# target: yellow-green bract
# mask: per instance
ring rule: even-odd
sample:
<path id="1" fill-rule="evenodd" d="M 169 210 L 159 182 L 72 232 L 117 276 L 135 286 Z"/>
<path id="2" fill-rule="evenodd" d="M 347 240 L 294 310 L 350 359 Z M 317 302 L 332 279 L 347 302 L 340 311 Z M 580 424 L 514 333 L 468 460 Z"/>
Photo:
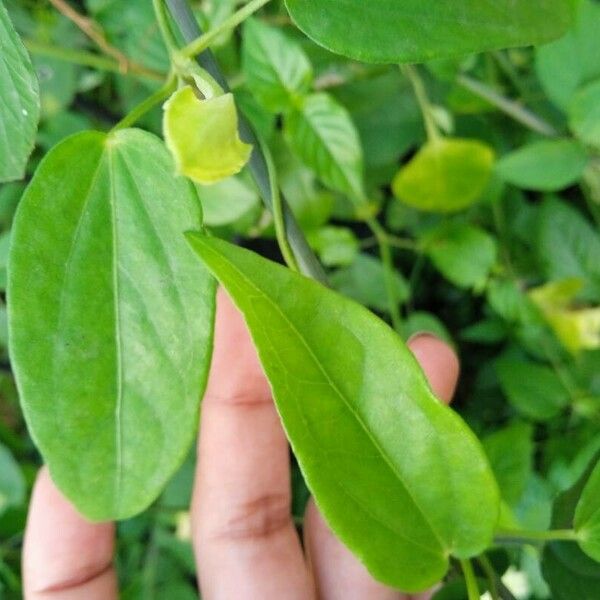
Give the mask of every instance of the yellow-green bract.
<path id="1" fill-rule="evenodd" d="M 498 516 L 499 500 L 497 485 L 479 442 L 459 416 L 434 397 L 418 364 L 398 335 L 365 308 L 300 275 L 221 240 L 190 233 L 188 239 L 200 257 L 227 290 L 247 322 L 289 438 L 309 486 L 325 518 L 342 541 L 356 553 L 378 580 L 407 591 L 420 591 L 435 583 L 447 572 L 449 556 L 464 557 L 477 555 L 490 545 Z"/>
<path id="2" fill-rule="evenodd" d="M 186 455 L 196 430 L 199 402 L 209 365 L 214 307 L 214 282 L 184 240 L 182 231 L 201 226 L 201 209 L 191 183 L 173 175 L 174 166 L 168 152 L 159 138 L 139 130 L 123 130 L 109 134 L 86 132 L 67 139 L 48 153 L 23 197 L 15 220 L 9 262 L 8 297 L 11 359 L 29 429 L 51 471 L 54 481 L 82 513 L 96 521 L 128 517 L 144 509 L 157 495 Z"/>

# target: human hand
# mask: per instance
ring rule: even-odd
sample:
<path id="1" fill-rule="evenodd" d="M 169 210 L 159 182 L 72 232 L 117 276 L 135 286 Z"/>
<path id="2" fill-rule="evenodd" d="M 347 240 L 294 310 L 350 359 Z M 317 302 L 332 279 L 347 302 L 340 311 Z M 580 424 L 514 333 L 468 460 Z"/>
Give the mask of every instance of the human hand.
<path id="1" fill-rule="evenodd" d="M 192 502 L 192 535 L 202 598 L 206 600 L 410 600 L 425 600 L 430 595 L 409 596 L 388 588 L 373 580 L 364 567 L 335 537 L 326 525 L 313 501 L 308 504 L 304 526 L 304 551 L 290 513 L 291 494 L 288 445 L 265 378 L 242 317 L 223 292 L 219 290 L 213 361 L 206 393 L 203 401 L 194 492 Z M 25 600 L 112 600 L 118 597 L 116 575 L 112 564 L 114 549 L 114 527 L 112 523 L 92 524 L 79 515 L 53 484 L 46 469 L 42 469 L 35 484 L 30 506 L 23 555 Z M 428 377 L 432 388 L 443 401 L 449 402 L 454 392 L 459 372 L 458 360 L 452 350 L 444 343 L 429 334 L 413 337 L 409 345 Z"/>

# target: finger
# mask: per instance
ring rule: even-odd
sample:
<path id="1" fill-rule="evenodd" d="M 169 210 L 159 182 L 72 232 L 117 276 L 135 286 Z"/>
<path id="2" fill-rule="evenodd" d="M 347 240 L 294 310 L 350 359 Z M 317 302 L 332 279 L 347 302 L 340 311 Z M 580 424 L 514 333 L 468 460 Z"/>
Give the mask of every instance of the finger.
<path id="1" fill-rule="evenodd" d="M 297 534 L 291 518 L 290 470 L 288 445 L 272 400 L 270 390 L 242 317 L 223 292 L 219 292 L 213 359 L 207 391 L 203 401 L 198 460 L 192 510 L 193 535 L 202 597 L 206 600 L 227 599 L 285 598 L 291 600 L 312 598 L 310 580 Z"/>
<path id="2" fill-rule="evenodd" d="M 42 468 L 38 475 L 31 499 L 24 543 L 23 558 L 25 600 L 109 600 L 117 598 L 117 584 L 115 572 L 112 565 L 114 548 L 114 527 L 113 523 L 93 524 L 84 519 L 54 485 L 46 468 Z"/>
<path id="3" fill-rule="evenodd" d="M 311 498 L 305 516 L 304 531 L 305 543 L 319 598 L 326 600 L 357 600 L 367 598 L 371 600 L 397 600 L 410 598 L 375 581 L 360 562 L 346 549 L 329 528 Z M 409 347 L 421 365 L 434 392 L 443 402 L 450 402 L 457 383 L 459 372 L 458 358 L 449 346 L 435 337 L 427 334 L 413 337 L 409 342 Z"/>

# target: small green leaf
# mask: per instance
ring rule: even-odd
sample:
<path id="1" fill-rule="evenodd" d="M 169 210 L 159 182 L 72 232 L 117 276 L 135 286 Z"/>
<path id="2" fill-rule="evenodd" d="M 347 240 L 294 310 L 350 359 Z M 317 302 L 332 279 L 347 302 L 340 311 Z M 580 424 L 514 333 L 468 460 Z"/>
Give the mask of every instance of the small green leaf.
<path id="1" fill-rule="evenodd" d="M 578 542 L 580 546 L 585 553 L 596 561 L 600 562 L 600 462 L 598 462 L 591 474 L 583 490 L 575 510 L 574 521 L 574 525 L 578 538 Z"/>
<path id="2" fill-rule="evenodd" d="M 311 65 L 300 45 L 290 39 L 278 29 L 267 25 L 256 19 L 249 19 L 244 26 L 242 58 L 243 62 L 243 69 L 249 88 L 263 106 L 274 112 L 284 112 L 294 108 L 300 98 L 310 90 L 313 74 Z"/>
<path id="3" fill-rule="evenodd" d="M 476 140 L 460 139 L 440 139 L 431 141 L 424 145 L 411 161 L 400 170 L 394 179 L 392 186 L 395 196 L 409 206 L 426 211 L 445 213 L 461 211 L 477 201 L 481 196 L 491 176 L 494 159 L 494 152 L 489 146 Z"/>
<path id="4" fill-rule="evenodd" d="M 538 141 L 522 147 L 502 157 L 496 165 L 497 172 L 504 180 L 524 189 L 540 191 L 558 191 L 577 182 L 582 176 L 589 161 L 589 157 L 585 149 L 577 142 L 572 139 Z"/>
<path id="5" fill-rule="evenodd" d="M 214 281 L 187 246 L 182 231 L 201 226 L 201 209 L 191 183 L 173 176 L 173 160 L 160 140 L 147 132 L 123 129 L 109 135 L 93 132 L 78 134 L 57 145 L 41 163 L 20 204 L 15 220 L 9 261 L 8 302 L 11 358 L 28 427 L 49 468 L 56 484 L 84 515 L 96 520 L 130 517 L 153 501 L 184 458 L 196 430 L 199 400 L 206 378 L 210 355 L 214 301 Z"/>
<path id="6" fill-rule="evenodd" d="M 457 56 L 499 48 L 537 44 L 557 38 L 566 31 L 572 21 L 572 0 L 496 0 L 490 3 L 477 0 L 454 0 L 450 2 L 435 0 L 347 0 L 286 0 L 286 5 L 296 25 L 315 41 L 329 50 L 360 61 L 377 63 L 420 62 L 440 57 Z"/>
<path id="7" fill-rule="evenodd" d="M 324 265 L 329 266 L 343 266 L 351 264 L 358 254 L 360 247 L 359 242 L 351 229 L 343 227 L 327 226 L 310 232 L 307 239 L 310 244 L 317 252 Z"/>
<path id="8" fill-rule="evenodd" d="M 232 224 L 255 211 L 259 211 L 260 201 L 255 189 L 240 177 L 231 177 L 218 183 L 206 186 L 198 184 L 196 188 L 203 208 L 204 224 L 210 227 L 220 227 Z"/>
<path id="9" fill-rule="evenodd" d="M 197 183 L 206 184 L 215 183 L 239 172 L 249 160 L 253 146 L 244 143 L 239 139 L 237 113 L 233 94 L 225 94 L 205 100 L 199 99 L 191 86 L 187 86 L 174 93 L 164 106 L 163 130 L 167 145 L 175 159 L 177 172 L 188 177 Z"/>
<path id="10" fill-rule="evenodd" d="M 441 226 L 433 231 L 428 232 L 422 241 L 427 254 L 437 269 L 450 281 L 460 287 L 481 289 L 484 285 L 497 258 L 497 245 L 495 239 L 482 229 L 464 223 L 456 223 Z"/>
<path id="11" fill-rule="evenodd" d="M 415 359 L 396 333 L 368 310 L 313 281 L 240 248 L 214 238 L 190 234 L 189 242 L 230 294 L 246 319 L 286 430 L 308 484 L 322 512 L 336 534 L 356 553 L 378 580 L 408 591 L 421 591 L 440 579 L 448 568 L 448 556 L 466 557 L 478 554 L 489 545 L 499 513 L 498 489 L 480 444 L 459 416 L 434 397 Z"/>
<path id="12" fill-rule="evenodd" d="M 543 365 L 516 359 L 503 359 L 496 364 L 496 370 L 502 389 L 509 401 L 522 415 L 541 421 L 550 419 L 558 415 L 562 409 L 568 405 L 570 398 L 559 376 L 551 369 Z"/>
<path id="13" fill-rule="evenodd" d="M 0 1 L 0 182 L 21 179 L 24 175 L 28 157 L 33 149 L 40 110 L 39 85 L 30 59 L 22 43 L 11 22 L 4 4 Z"/>
<path id="14" fill-rule="evenodd" d="M 291 113 L 285 120 L 285 131 L 289 144 L 308 166 L 312 168 L 323 182 L 333 189 L 346 194 L 353 200 L 361 203 L 364 199 L 364 170 L 362 149 L 357 131 L 346 109 L 325 92 L 306 97 L 300 109 Z"/>
<path id="15" fill-rule="evenodd" d="M 355 300 L 360 303 L 381 312 L 387 312 L 389 308 L 389 302 L 387 297 L 384 268 L 380 260 L 367 254 L 358 254 L 352 264 L 333 273 L 330 278 L 331 285 L 340 293 Z M 399 302 L 404 302 L 408 299 L 410 291 L 408 284 L 399 271 L 394 271 L 393 278 L 395 296 Z"/>
<path id="16" fill-rule="evenodd" d="M 576 93 L 569 105 L 568 111 L 570 127 L 574 134 L 583 142 L 593 147 L 597 150 L 600 150 L 600 79 L 584 87 Z"/>

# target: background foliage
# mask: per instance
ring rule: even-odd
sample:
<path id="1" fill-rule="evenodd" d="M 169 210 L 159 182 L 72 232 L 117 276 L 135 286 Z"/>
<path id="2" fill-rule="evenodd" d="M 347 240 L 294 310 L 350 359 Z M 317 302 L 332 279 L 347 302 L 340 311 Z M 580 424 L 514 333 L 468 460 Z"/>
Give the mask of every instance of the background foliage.
<path id="1" fill-rule="evenodd" d="M 276 2 L 234 34 L 221 36 L 215 49 L 241 108 L 273 149 L 285 195 L 315 251 L 327 267 L 334 287 L 392 321 L 403 336 L 429 330 L 451 342 L 460 354 L 464 370 L 455 406 L 483 440 L 506 502 L 506 521 L 533 531 L 559 525 L 569 500 L 568 493 L 553 507 L 554 498 L 575 484 L 600 448 L 600 155 L 600 54 L 596 38 L 600 22 L 600 2 L 584 0 L 575 27 L 560 40 L 534 50 L 526 48 L 434 61 L 417 68 L 357 64 L 318 47 L 292 26 L 285 10 Z M 105 59 L 74 24 L 43 0 L 3 0 L 32 55 L 41 86 L 42 119 L 29 176 L 48 149 L 64 137 L 84 129 L 106 130 L 157 87 L 169 63 L 148 0 L 89 0 L 72 5 L 90 17 L 110 45 L 136 64 L 128 69 Z M 193 468 L 192 455 L 158 501 L 144 514 L 119 524 L 118 562 L 125 598 L 192 598 L 196 596 L 187 515 Z M 0 384 L 0 598 L 20 598 L 19 555 L 28 495 L 39 461 L 21 418 L 6 349 L 5 307 L 1 307 L 0 328 L 3 361 Z M 580 598 L 594 598 L 600 568 L 573 546 L 553 545 L 498 552 L 496 567 L 520 580 L 519 598 L 569 598 L 576 580 Z M 278 259 L 273 227 L 247 172 L 212 187 L 199 187 L 207 225 L 216 232 Z M 12 217 L 25 183 L 0 184 L 0 285 L 5 286 L 5 267 Z M 228 17 L 240 3 L 234 0 L 195 3 L 197 17 L 206 29 Z M 300 525 L 307 492 L 298 470 L 294 470 L 295 512 Z M 144 127 L 160 132 L 160 109 L 144 117 Z M 441 598 L 462 598 L 451 582 Z M 373 228 L 373 215 L 382 226 Z"/>

